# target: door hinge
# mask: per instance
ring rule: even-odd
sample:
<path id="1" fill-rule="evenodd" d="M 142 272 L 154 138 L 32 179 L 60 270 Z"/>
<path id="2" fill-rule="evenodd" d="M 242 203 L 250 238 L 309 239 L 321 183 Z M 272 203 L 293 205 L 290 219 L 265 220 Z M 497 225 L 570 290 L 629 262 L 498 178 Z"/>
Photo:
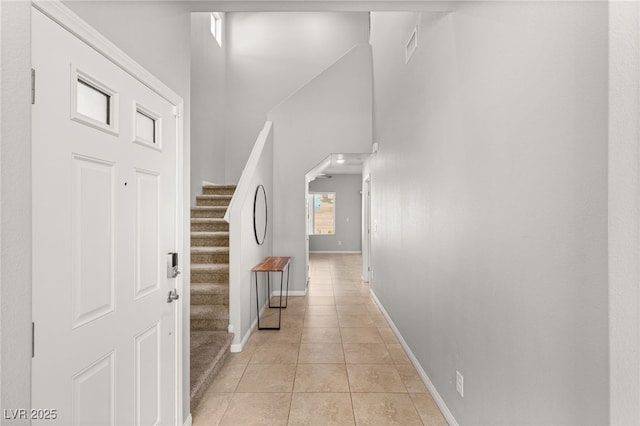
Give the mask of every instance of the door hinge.
<path id="1" fill-rule="evenodd" d="M 178 118 L 182 117 L 183 113 L 183 109 L 182 105 L 177 105 L 173 107 L 173 113 L 176 118 Z"/>
<path id="2" fill-rule="evenodd" d="M 35 104 L 35 93 L 36 77 L 36 73 L 35 69 L 32 68 L 31 71 L 31 103 L 32 105 Z"/>
<path id="3" fill-rule="evenodd" d="M 35 356 L 35 324 L 36 323 L 32 322 L 32 358 L 36 357 Z"/>

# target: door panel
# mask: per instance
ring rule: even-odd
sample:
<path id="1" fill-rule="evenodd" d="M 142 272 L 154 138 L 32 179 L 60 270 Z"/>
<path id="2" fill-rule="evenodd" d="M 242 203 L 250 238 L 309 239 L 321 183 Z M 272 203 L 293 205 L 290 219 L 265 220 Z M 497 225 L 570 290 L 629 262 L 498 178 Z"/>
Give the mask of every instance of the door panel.
<path id="1" fill-rule="evenodd" d="M 33 366 L 32 407 L 58 409 L 58 419 L 42 421 L 48 425 L 85 425 L 176 424 L 176 307 L 180 300 L 167 304 L 167 293 L 176 287 L 176 280 L 166 278 L 166 254 L 177 250 L 177 124 L 173 105 L 34 8 L 32 19 L 32 61 L 37 77 L 36 103 L 33 107 L 33 314 L 36 330 Z"/>

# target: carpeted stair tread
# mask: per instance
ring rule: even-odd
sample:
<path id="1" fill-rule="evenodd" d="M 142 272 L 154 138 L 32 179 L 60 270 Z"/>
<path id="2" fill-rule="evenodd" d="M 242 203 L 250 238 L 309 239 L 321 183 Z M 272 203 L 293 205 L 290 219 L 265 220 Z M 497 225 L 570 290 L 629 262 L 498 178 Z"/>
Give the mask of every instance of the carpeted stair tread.
<path id="1" fill-rule="evenodd" d="M 226 201 L 228 205 L 232 198 L 232 195 L 224 195 L 226 194 L 219 195 L 215 194 L 213 195 L 207 194 L 203 194 L 205 195 L 198 195 L 196 196 L 196 200 L 213 200 Z"/>
<path id="2" fill-rule="evenodd" d="M 218 373 L 229 353 L 229 349 L 233 339 L 233 334 L 226 331 L 191 331 L 190 354 L 190 381 L 191 411 L 193 412 L 201 400 L 205 392 L 209 387 Z"/>
<path id="3" fill-rule="evenodd" d="M 207 320 L 211 319 L 216 320 L 228 320 L 229 316 L 228 306 L 222 305 L 192 305 L 190 315 L 192 321 L 197 320 Z"/>
<path id="4" fill-rule="evenodd" d="M 237 185 L 205 185 L 201 188 L 203 189 L 203 194 L 208 195 L 232 195 L 235 191 Z"/>
<path id="5" fill-rule="evenodd" d="M 229 291 L 228 283 L 191 283 L 190 289 L 191 295 L 208 294 L 219 294 L 228 295 Z"/>
<path id="6" fill-rule="evenodd" d="M 217 253 L 228 253 L 230 248 L 226 247 L 208 247 L 204 246 L 202 247 L 193 247 L 191 248 L 191 252 L 196 254 Z"/>
<path id="7" fill-rule="evenodd" d="M 191 264 L 191 272 L 208 272 L 229 271 L 229 264 Z"/>
<path id="8" fill-rule="evenodd" d="M 227 231 L 199 231 L 195 232 L 191 232 L 191 237 L 206 237 L 225 236 L 229 236 L 229 232 Z"/>
<path id="9" fill-rule="evenodd" d="M 226 206 L 195 206 L 191 208 L 191 214 L 192 218 L 223 218 L 226 211 L 228 207 Z"/>
<path id="10" fill-rule="evenodd" d="M 225 231 L 216 231 L 212 232 L 191 232 L 191 247 L 200 247 L 204 246 L 213 247 L 221 247 L 228 246 L 229 242 L 229 232 Z"/>

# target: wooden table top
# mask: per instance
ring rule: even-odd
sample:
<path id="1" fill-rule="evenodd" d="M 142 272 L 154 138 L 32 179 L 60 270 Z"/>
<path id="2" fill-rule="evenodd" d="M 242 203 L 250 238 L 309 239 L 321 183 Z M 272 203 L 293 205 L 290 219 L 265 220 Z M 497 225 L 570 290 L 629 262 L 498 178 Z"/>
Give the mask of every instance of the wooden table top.
<path id="1" fill-rule="evenodd" d="M 291 257 L 282 257 L 273 256 L 265 258 L 260 264 L 255 266 L 252 270 L 252 272 L 283 272 L 286 268 L 290 262 Z"/>

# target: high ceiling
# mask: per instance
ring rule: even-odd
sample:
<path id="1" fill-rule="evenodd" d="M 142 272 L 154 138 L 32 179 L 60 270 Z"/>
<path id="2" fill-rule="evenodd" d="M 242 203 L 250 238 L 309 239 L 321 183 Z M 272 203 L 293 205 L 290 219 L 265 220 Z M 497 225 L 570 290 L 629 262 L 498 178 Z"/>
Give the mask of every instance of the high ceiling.
<path id="1" fill-rule="evenodd" d="M 358 12 L 381 11 L 413 11 L 436 12 L 451 12 L 458 0 L 443 1 L 439 0 L 408 1 L 400 0 L 327 0 L 323 1 L 313 0 L 282 0 L 278 1 L 266 0 L 228 0 L 224 1 L 206 0 L 197 1 L 189 0 L 179 0 L 189 6 L 192 11 L 213 11 L 228 12 L 255 11 L 349 11 Z"/>

